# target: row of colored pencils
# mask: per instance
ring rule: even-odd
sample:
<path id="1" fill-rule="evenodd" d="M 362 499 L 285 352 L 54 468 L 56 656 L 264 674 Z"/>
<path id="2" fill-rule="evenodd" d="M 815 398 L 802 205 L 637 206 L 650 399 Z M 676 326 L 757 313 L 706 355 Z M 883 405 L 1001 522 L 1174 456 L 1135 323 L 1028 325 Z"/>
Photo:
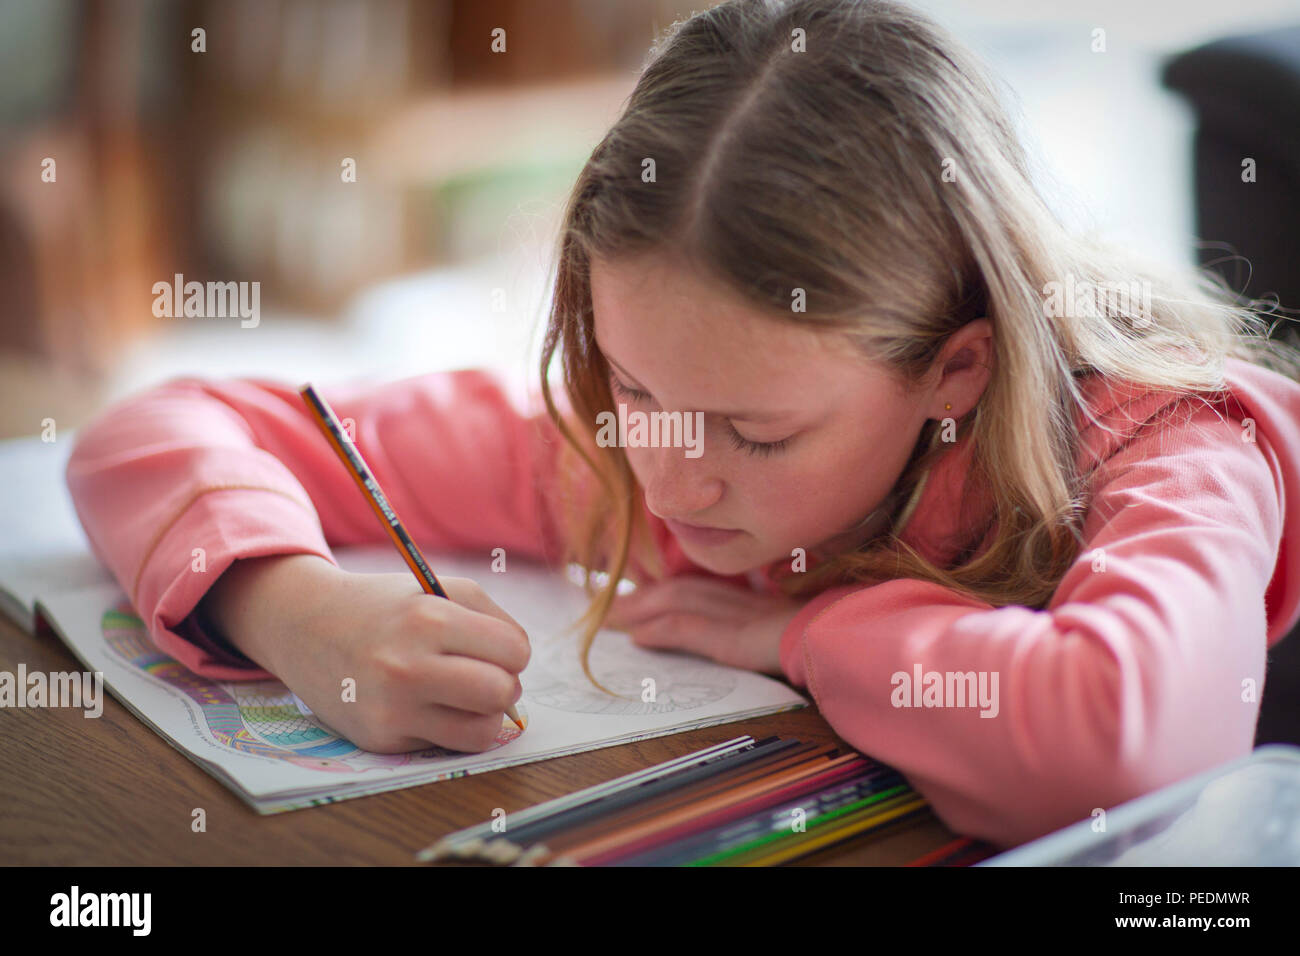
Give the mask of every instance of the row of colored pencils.
<path id="1" fill-rule="evenodd" d="M 769 866 L 787 862 L 930 811 L 926 803 L 896 771 L 857 754 L 840 754 L 835 748 L 776 736 L 757 741 L 747 736 L 508 815 L 504 828 L 498 820 L 451 834 L 419 853 L 420 860 L 473 859 L 520 866 Z"/>

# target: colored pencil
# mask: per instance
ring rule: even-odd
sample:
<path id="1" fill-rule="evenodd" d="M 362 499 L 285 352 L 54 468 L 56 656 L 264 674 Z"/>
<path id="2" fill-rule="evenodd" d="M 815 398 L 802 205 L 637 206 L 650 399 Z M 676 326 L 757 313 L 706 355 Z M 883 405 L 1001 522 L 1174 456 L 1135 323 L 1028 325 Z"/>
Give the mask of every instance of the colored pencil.
<path id="1" fill-rule="evenodd" d="M 369 503 L 425 592 L 445 599 L 449 598 L 404 527 L 353 442 L 348 438 L 333 411 L 310 384 L 304 384 L 299 391 L 315 421 Z M 522 730 L 524 726 L 515 707 L 509 704 L 505 714 Z"/>
<path id="2" fill-rule="evenodd" d="M 581 840 L 628 830 L 669 814 L 701 807 L 703 802 L 791 769 L 810 764 L 825 766 L 838 752 L 832 747 L 817 748 L 808 742 L 797 748 L 758 759 L 748 765 L 725 770 L 707 778 L 690 782 L 650 799 L 606 813 L 596 812 L 574 826 L 563 829 L 549 842 L 535 844 L 529 854 L 530 864 L 547 862 L 556 852 L 557 847 L 571 847 Z"/>
<path id="3" fill-rule="evenodd" d="M 584 865 L 588 857 L 595 857 L 631 843 L 637 848 L 653 844 L 667 827 L 669 836 L 683 836 L 745 815 L 763 806 L 778 803 L 797 792 L 801 783 L 813 789 L 839 777 L 859 771 L 865 762 L 856 755 L 846 755 L 834 759 L 807 762 L 723 789 L 684 807 L 670 807 L 640 819 L 597 820 L 585 828 L 566 832 L 549 846 L 555 854 Z"/>
<path id="4" fill-rule="evenodd" d="M 792 833 L 791 814 L 796 807 L 804 809 L 808 825 L 819 825 L 814 821 L 831 819 L 830 815 L 838 811 L 850 811 L 867 805 L 871 797 L 881 802 L 909 791 L 906 782 L 897 772 L 889 771 L 881 774 L 868 774 L 845 785 L 828 788 L 817 794 L 761 811 L 729 825 L 718 827 L 689 839 L 675 842 L 647 853 L 634 854 L 605 862 L 593 861 L 587 865 L 643 866 L 674 866 L 695 865 L 725 854 L 750 851 Z"/>
<path id="5" fill-rule="evenodd" d="M 805 833 L 793 835 L 788 834 L 775 841 L 770 849 L 756 851 L 749 855 L 698 863 L 693 865 L 771 866 L 789 861 L 900 819 L 914 815 L 928 809 L 928 804 L 916 792 L 909 792 L 846 814 L 843 818 L 820 826 Z"/>
<path id="6" fill-rule="evenodd" d="M 460 857 L 521 866 L 779 866 L 864 834 L 883 833 L 928 810 L 928 805 L 896 770 L 855 753 L 843 754 L 831 746 L 773 737 L 758 741 L 744 737 L 512 813 L 508 837 L 486 823 L 449 835 L 417 854 L 420 860 Z M 959 840 L 917 862 L 961 865 L 975 849 Z M 790 824 L 795 810 L 802 810 L 803 829 L 796 831 Z"/>
<path id="7" fill-rule="evenodd" d="M 975 841 L 969 838 L 959 838 L 906 864 L 909 867 L 926 867 L 940 864 L 951 857 L 967 851 Z"/>
<path id="8" fill-rule="evenodd" d="M 626 790 L 603 796 L 593 801 L 511 830 L 509 835 L 496 838 L 524 850 L 527 844 L 534 844 L 550 834 L 564 831 L 582 822 L 624 807 L 631 806 L 698 780 L 736 770 L 755 760 L 765 759 L 775 752 L 787 750 L 798 745 L 799 741 L 771 738 L 748 751 L 736 752 L 707 760 L 695 766 L 681 769 L 657 779 L 648 780 Z"/>
<path id="9" fill-rule="evenodd" d="M 905 865 L 909 866 L 967 867 L 995 855 L 1000 852 L 997 847 L 972 838 L 960 838 Z"/>
<path id="10" fill-rule="evenodd" d="M 773 833 L 789 832 L 792 812 L 796 809 L 803 809 L 808 820 L 850 801 L 892 788 L 892 794 L 907 790 L 906 782 L 896 773 L 885 768 L 876 768 L 846 780 L 841 779 L 828 783 L 817 779 L 800 782 L 736 808 L 736 812 L 697 818 L 688 829 L 670 828 L 649 838 L 615 847 L 604 852 L 573 857 L 583 865 L 675 865 Z M 656 863 L 657 858 L 674 859 L 685 856 L 682 862 Z"/>
<path id="11" fill-rule="evenodd" d="M 518 823 L 526 823 L 551 817 L 563 811 L 590 803 L 606 795 L 625 791 L 644 782 L 660 778 L 715 757 L 751 749 L 759 743 L 768 743 L 778 738 L 770 737 L 756 743 L 752 737 L 746 735 L 658 765 L 633 772 L 593 786 L 511 813 L 509 819 Z M 470 827 L 445 836 L 419 852 L 416 858 L 424 862 L 450 857 L 472 857 L 475 848 L 482 845 L 495 834 L 493 821 Z"/>

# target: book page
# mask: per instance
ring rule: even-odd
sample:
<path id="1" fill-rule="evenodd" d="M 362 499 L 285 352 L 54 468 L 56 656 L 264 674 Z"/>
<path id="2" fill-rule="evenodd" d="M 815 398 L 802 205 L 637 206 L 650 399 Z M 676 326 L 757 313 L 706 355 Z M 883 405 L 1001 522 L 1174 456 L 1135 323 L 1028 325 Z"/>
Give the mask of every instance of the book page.
<path id="1" fill-rule="evenodd" d="M 114 585 L 98 585 L 40 602 L 65 641 L 88 669 L 102 671 L 109 691 L 139 717 L 264 814 L 529 762 L 804 706 L 808 702 L 785 685 L 764 675 L 726 667 L 695 656 L 638 649 L 625 633 L 600 631 L 590 656 L 594 675 L 619 695 L 614 698 L 592 686 L 578 666 L 576 638 L 565 632 L 585 607 L 585 595 L 560 572 L 512 560 L 507 573 L 492 573 L 489 561 L 428 554 L 427 558 L 436 575 L 471 577 L 527 630 L 534 653 L 520 679 L 525 692 L 518 705 L 524 731 L 505 718 L 495 748 L 480 754 L 466 754 L 435 747 L 406 754 L 375 754 L 360 750 L 321 722 L 279 681 L 214 681 L 199 677 L 156 649 L 123 593 Z M 360 549 L 337 549 L 334 554 L 345 569 L 364 572 L 408 572 L 396 550 L 386 545 Z"/>
<path id="2" fill-rule="evenodd" d="M 91 585 L 113 582 L 110 573 L 93 557 L 71 501 L 64 476 L 75 433 L 71 430 L 59 430 L 55 441 L 47 442 L 36 436 L 0 442 L 0 472 L 6 476 L 4 501 L 0 501 L 0 611 L 34 634 L 33 607 L 38 598 Z"/>

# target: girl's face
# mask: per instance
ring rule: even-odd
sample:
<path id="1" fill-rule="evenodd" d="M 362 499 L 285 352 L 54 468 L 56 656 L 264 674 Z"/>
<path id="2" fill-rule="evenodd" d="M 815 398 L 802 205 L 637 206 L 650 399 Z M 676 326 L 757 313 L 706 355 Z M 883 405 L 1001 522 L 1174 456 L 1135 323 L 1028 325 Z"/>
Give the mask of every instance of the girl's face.
<path id="1" fill-rule="evenodd" d="M 691 458 L 684 447 L 625 447 L 630 467 L 644 490 L 647 509 L 665 521 L 692 562 L 718 574 L 734 574 L 791 557 L 795 547 L 810 551 L 860 524 L 884 499 L 898 480 L 927 418 L 959 417 L 975 405 L 987 379 L 991 339 L 986 319 L 970 323 L 950 337 L 935 367 L 961 366 L 932 375 L 911 394 L 881 365 L 869 361 L 838 334 L 777 322 L 751 311 L 689 273 L 653 256 L 634 260 L 592 261 L 591 280 L 596 342 L 610 367 L 612 394 L 631 418 L 660 411 L 704 414 L 699 455 Z M 946 360 L 960 350 L 958 362 Z"/>

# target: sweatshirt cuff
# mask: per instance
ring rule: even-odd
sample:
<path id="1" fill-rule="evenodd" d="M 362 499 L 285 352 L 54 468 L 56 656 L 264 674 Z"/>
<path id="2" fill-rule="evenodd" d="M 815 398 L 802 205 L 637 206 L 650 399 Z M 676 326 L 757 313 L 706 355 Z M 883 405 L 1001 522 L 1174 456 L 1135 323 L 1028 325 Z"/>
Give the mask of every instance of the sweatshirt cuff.
<path id="1" fill-rule="evenodd" d="M 235 560 L 275 555 L 314 554 L 337 566 L 315 513 L 297 499 L 272 488 L 216 489 L 199 496 L 160 538 L 141 572 L 133 600 L 156 646 L 200 676 L 218 680 L 273 679 L 274 675 L 256 665 L 195 620 L 188 622 L 202 597 Z"/>
<path id="2" fill-rule="evenodd" d="M 832 588 L 822 592 L 809 601 L 788 625 L 783 633 L 779 647 L 779 655 L 782 671 L 794 686 L 807 687 L 807 672 L 805 656 L 804 637 L 806 630 L 815 618 L 840 599 L 862 589 L 865 585 L 846 585 Z"/>
<path id="3" fill-rule="evenodd" d="M 215 666 L 230 667 L 262 673 L 260 666 L 250 659 L 228 642 L 225 638 L 205 616 L 200 605 L 172 629 L 175 634 L 203 652 Z"/>

